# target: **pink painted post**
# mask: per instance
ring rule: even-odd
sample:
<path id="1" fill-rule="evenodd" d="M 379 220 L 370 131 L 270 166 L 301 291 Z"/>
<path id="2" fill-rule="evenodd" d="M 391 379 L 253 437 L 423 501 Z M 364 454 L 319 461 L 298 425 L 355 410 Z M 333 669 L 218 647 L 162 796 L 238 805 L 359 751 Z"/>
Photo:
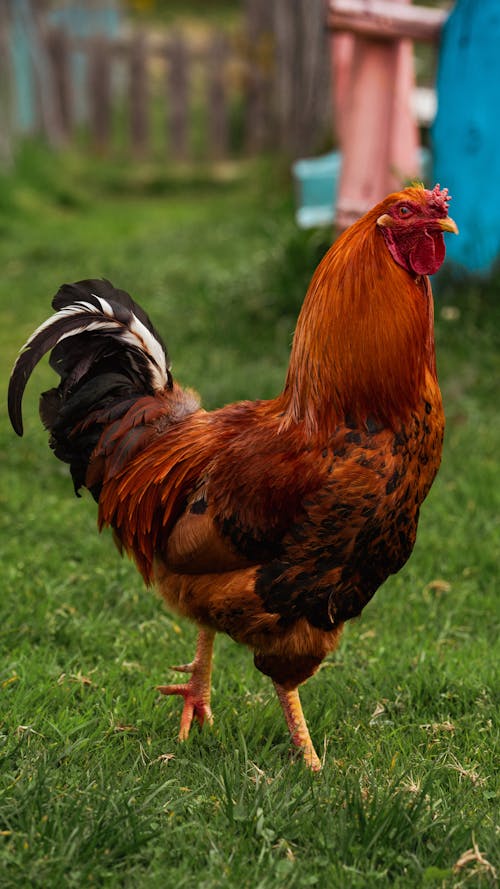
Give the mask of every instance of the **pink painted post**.
<path id="1" fill-rule="evenodd" d="M 333 33 L 331 39 L 331 55 L 332 89 L 335 130 L 339 145 L 342 146 L 345 140 L 345 132 L 349 115 L 349 109 L 348 105 L 355 39 L 351 33 Z"/>
<path id="2" fill-rule="evenodd" d="M 420 141 L 417 122 L 411 107 L 411 98 L 416 86 L 415 79 L 413 49 L 412 41 L 403 38 L 394 45 L 394 59 L 395 77 L 393 85 L 393 92 L 391 112 L 391 137 L 388 179 L 391 188 L 398 189 L 407 181 L 421 175 L 420 161 L 418 152 Z"/>
<path id="3" fill-rule="evenodd" d="M 329 22 L 332 31 L 331 46 L 337 128 L 343 160 L 337 195 L 336 226 L 340 229 L 345 228 L 388 193 L 401 187 L 404 182 L 420 175 L 418 155 L 418 127 L 411 109 L 411 95 L 415 85 L 412 39 L 435 39 L 443 20 L 443 12 L 411 6 L 411 0 L 328 0 Z"/>
<path id="4" fill-rule="evenodd" d="M 394 89 L 397 76 L 396 55 L 393 46 L 388 43 L 357 38 L 355 42 L 352 70 L 355 74 L 351 79 L 349 94 L 349 115 L 345 125 L 342 152 L 343 159 L 337 195 L 336 226 L 343 230 L 396 186 L 392 163 L 394 122 L 393 117 Z M 411 176 L 415 174 L 415 154 L 408 158 L 399 157 L 399 163 L 404 166 L 410 160 L 408 171 Z"/>

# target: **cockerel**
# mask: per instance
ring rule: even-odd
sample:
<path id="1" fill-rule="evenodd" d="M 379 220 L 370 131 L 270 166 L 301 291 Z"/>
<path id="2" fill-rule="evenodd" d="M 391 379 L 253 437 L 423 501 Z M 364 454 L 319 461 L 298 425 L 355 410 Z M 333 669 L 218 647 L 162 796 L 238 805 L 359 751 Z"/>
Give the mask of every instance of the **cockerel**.
<path id="1" fill-rule="evenodd" d="M 414 546 L 420 507 L 436 475 L 441 460 L 444 420 L 435 362 L 432 295 L 428 275 L 437 271 L 445 256 L 443 232 L 458 232 L 448 213 L 448 191 L 416 185 L 388 196 L 340 236 L 320 263 L 312 279 L 297 323 L 284 390 L 271 401 L 242 401 L 208 413 L 200 407 L 197 395 L 174 382 L 164 344 L 143 310 L 124 292 L 105 280 L 88 280 L 61 287 L 53 301 L 55 312 L 26 342 L 13 370 L 9 390 L 9 411 L 14 430 L 22 436 L 21 402 L 26 382 L 41 356 L 51 349 L 50 364 L 60 377 L 59 385 L 41 396 L 40 412 L 56 456 L 69 464 L 76 492 L 85 486 L 98 503 L 99 527 L 111 526 L 118 546 L 133 557 L 147 585 L 154 583 L 170 608 L 195 622 L 200 631 L 193 663 L 173 668 L 191 675 L 186 683 L 158 687 L 163 694 L 184 697 L 179 739 L 187 738 L 193 720 L 212 722 L 210 703 L 212 651 L 216 631 L 250 647 L 257 668 L 272 679 L 293 741 L 311 770 L 321 769 L 301 708 L 297 687 L 313 674 L 339 641 L 344 622 L 358 615 L 382 583 L 405 564 Z"/>

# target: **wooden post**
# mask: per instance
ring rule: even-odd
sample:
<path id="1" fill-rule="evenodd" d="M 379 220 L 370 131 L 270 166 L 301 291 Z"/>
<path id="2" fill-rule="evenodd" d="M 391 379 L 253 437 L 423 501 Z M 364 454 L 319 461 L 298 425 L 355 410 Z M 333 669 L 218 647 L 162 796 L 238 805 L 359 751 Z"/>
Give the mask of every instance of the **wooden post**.
<path id="1" fill-rule="evenodd" d="M 250 154 L 269 148 L 272 143 L 272 116 L 273 85 L 276 68 L 275 47 L 275 40 L 273 32 L 273 4 L 266 0 L 245 0 L 245 35 L 243 49 L 245 63 L 244 86 L 245 125 L 244 142 L 246 151 Z"/>
<path id="2" fill-rule="evenodd" d="M 47 45 L 52 68 L 55 98 L 58 104 L 58 112 L 61 124 L 62 136 L 66 142 L 72 137 L 73 133 L 75 117 L 73 83 L 73 74 L 71 60 L 71 51 L 67 31 L 61 27 L 49 32 L 47 36 Z"/>
<path id="3" fill-rule="evenodd" d="M 133 37 L 130 48 L 130 87 L 129 91 L 130 101 L 130 133 L 133 153 L 138 157 L 142 157 L 146 154 L 149 143 L 149 123 L 148 106 L 149 100 L 146 39 L 144 33 L 140 31 Z"/>
<path id="4" fill-rule="evenodd" d="M 214 160 L 219 160 L 227 155 L 229 143 L 229 121 L 227 101 L 226 71 L 228 56 L 228 47 L 227 40 L 222 33 L 216 31 L 208 51 L 208 69 L 207 73 L 208 87 L 207 104 L 208 126 L 208 137 L 210 157 Z"/>
<path id="5" fill-rule="evenodd" d="M 275 112 L 277 119 L 281 147 L 294 157 L 315 150 L 319 139 L 323 134 L 322 124 L 326 117 L 330 106 L 328 67 L 329 62 L 327 37 L 324 26 L 324 0 L 274 0 L 273 6 L 274 14 L 273 26 L 275 43 L 275 67 L 274 78 Z"/>
<path id="6" fill-rule="evenodd" d="M 297 45 L 297 31 L 296 22 L 298 7 L 296 3 L 290 5 L 289 0 L 274 0 L 274 19 L 275 53 L 276 64 L 274 89 L 276 102 L 275 111 L 277 119 L 279 145 L 284 149 L 288 149 L 291 155 L 296 155 L 295 142 L 297 100 L 296 81 L 300 80 L 301 60 Z"/>
<path id="7" fill-rule="evenodd" d="M 48 56 L 46 38 L 46 26 L 43 14 L 45 10 L 45 0 L 17 0 L 18 6 L 18 13 L 22 18 L 29 44 L 35 81 L 35 89 L 39 118 L 39 124 L 50 145 L 55 148 L 59 147 L 63 141 L 63 134 L 58 105 L 55 96 L 53 76 Z"/>
<path id="8" fill-rule="evenodd" d="M 167 81 L 167 99 L 169 110 L 169 140 L 170 152 L 174 159 L 181 161 L 187 160 L 189 156 L 189 131 L 188 127 L 189 115 L 189 89 L 188 66 L 188 53 L 184 38 L 178 33 L 173 36 L 168 45 L 167 54 L 169 62 Z"/>
<path id="9" fill-rule="evenodd" d="M 111 100 L 111 80 L 110 57 L 111 49 L 108 39 L 101 35 L 86 40 L 87 54 L 87 92 L 91 137 L 94 148 L 101 153 L 108 151 L 110 145 L 112 105 Z"/>
<path id="10" fill-rule="evenodd" d="M 296 97 L 297 106 L 296 129 L 296 153 L 302 156 L 318 151 L 318 145 L 325 135 L 325 122 L 331 105 L 329 67 L 329 43 L 324 24 L 324 0 L 303 0 L 300 11 L 299 26 L 299 49 L 301 57 L 301 68 L 300 81 L 296 83 L 297 92 Z"/>

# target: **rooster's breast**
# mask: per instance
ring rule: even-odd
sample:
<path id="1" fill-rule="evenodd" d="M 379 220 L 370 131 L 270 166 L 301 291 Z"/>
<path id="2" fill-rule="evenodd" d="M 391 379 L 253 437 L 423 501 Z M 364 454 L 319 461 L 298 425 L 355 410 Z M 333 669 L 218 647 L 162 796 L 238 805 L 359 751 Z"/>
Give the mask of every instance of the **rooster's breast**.
<path id="1" fill-rule="evenodd" d="M 313 626 L 323 629 L 333 629 L 345 620 L 357 616 L 386 578 L 400 570 L 410 556 L 415 542 L 420 507 L 430 488 L 440 464 L 444 424 L 440 398 L 423 398 L 421 404 L 397 430 L 378 429 L 374 423 L 362 428 L 353 425 L 340 427 L 317 458 L 323 460 L 325 481 L 321 489 L 305 501 L 303 517 L 289 531 L 283 540 L 279 556 L 260 568 L 256 578 L 256 589 L 268 611 L 279 614 L 281 622 L 285 625 L 305 616 Z"/>

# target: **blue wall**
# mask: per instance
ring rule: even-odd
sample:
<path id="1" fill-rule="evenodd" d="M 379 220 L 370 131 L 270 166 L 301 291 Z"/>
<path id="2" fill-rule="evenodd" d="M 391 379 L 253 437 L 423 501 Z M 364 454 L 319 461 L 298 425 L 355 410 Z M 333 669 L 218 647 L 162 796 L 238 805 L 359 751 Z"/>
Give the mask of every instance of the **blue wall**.
<path id="1" fill-rule="evenodd" d="M 460 230 L 460 237 L 447 239 L 447 256 L 471 270 L 486 271 L 500 252 L 500 0 L 458 0 L 445 26 L 440 51 L 438 78 L 438 111 L 433 130 L 434 180 L 449 189 L 453 199 L 450 211 Z"/>

